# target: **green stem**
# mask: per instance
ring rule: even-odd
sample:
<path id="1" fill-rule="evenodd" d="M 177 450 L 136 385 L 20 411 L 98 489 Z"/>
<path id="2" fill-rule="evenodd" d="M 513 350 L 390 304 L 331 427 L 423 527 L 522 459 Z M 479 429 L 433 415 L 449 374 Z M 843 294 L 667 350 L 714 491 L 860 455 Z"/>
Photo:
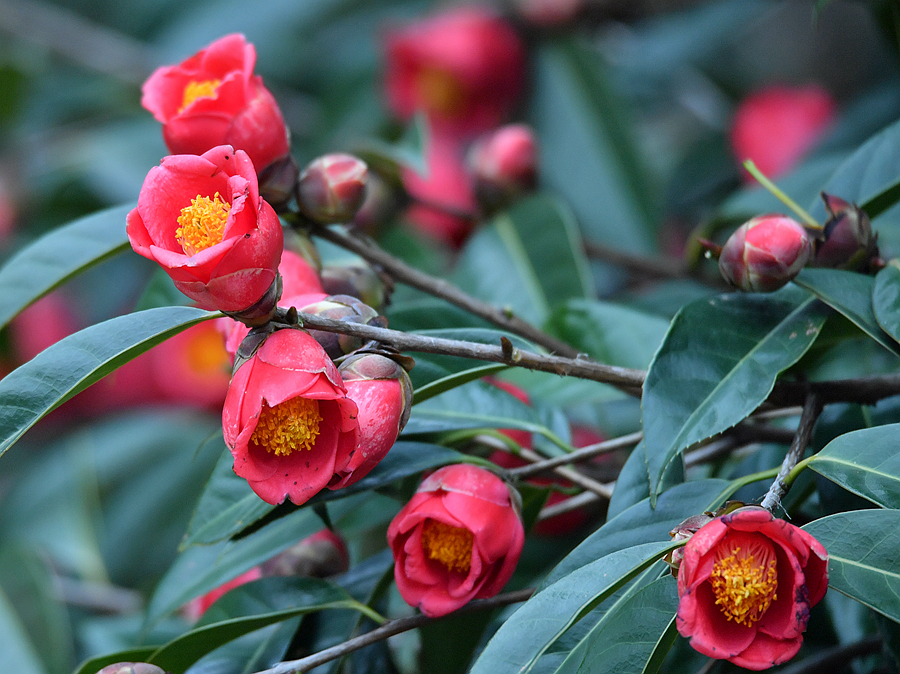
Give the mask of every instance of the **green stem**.
<path id="1" fill-rule="evenodd" d="M 787 486 L 791 486 L 796 479 L 809 465 L 815 457 L 815 455 L 813 455 L 799 462 L 795 466 L 784 479 L 784 482 Z"/>
<path id="2" fill-rule="evenodd" d="M 777 476 L 779 468 L 773 468 L 768 470 L 755 473 L 733 480 L 729 485 L 727 491 L 727 495 L 730 496 L 743 487 L 756 482 L 773 478 Z"/>
<path id="3" fill-rule="evenodd" d="M 757 181 L 791 210 L 809 227 L 818 230 L 823 229 L 823 226 L 816 221 L 808 212 L 801 207 L 779 188 L 757 168 L 752 160 L 749 159 L 744 162 L 743 166 Z"/>

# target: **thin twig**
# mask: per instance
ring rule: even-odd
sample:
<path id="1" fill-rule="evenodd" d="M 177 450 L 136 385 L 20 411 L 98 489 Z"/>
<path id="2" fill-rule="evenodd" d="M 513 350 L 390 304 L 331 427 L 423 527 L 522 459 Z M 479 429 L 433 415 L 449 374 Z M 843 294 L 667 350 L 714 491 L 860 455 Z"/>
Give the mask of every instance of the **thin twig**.
<path id="1" fill-rule="evenodd" d="M 537 519 L 540 521 L 584 507 L 594 503 L 600 501 L 601 497 L 591 492 L 585 491 L 585 492 L 559 502 L 553 505 L 543 508 L 540 512 Z M 609 485 L 611 494 L 614 487 L 614 482 Z"/>
<path id="2" fill-rule="evenodd" d="M 585 252 L 588 257 L 620 267 L 634 274 L 657 279 L 687 279 L 690 275 L 685 265 L 681 261 L 658 258 L 649 258 L 631 254 L 620 250 L 615 250 L 592 241 L 584 240 L 582 244 Z"/>
<path id="3" fill-rule="evenodd" d="M 563 466 L 558 466 L 553 469 L 554 473 L 576 485 L 605 499 L 609 499 L 613 493 L 611 488 L 588 477 L 570 468 Z M 532 450 L 523 447 L 518 454 L 523 458 L 530 461 L 539 461 L 543 458 Z"/>
<path id="4" fill-rule="evenodd" d="M 782 499 L 790 487 L 784 480 L 801 458 L 808 444 L 815 424 L 822 409 L 822 402 L 819 396 L 814 392 L 810 392 L 804 405 L 798 428 L 793 441 L 786 455 L 778 474 L 761 502 L 761 506 L 772 512 L 780 506 Z"/>
<path id="5" fill-rule="evenodd" d="M 508 472 L 511 476 L 522 479 L 562 466 L 582 462 L 603 454 L 630 447 L 640 442 L 643 436 L 641 431 L 628 435 L 584 447 L 564 456 L 534 462 L 530 465 L 509 469 Z"/>
<path id="6" fill-rule="evenodd" d="M 807 393 L 811 391 L 816 393 L 824 404 L 843 402 L 853 402 L 861 404 L 875 404 L 882 399 L 900 394 L 900 374 L 891 374 L 852 379 L 810 382 L 778 382 L 768 400 L 772 404 L 778 407 L 803 404 Z"/>
<path id="7" fill-rule="evenodd" d="M 414 334 L 366 325 L 341 321 L 303 313 L 297 313 L 302 325 L 313 329 L 350 335 L 380 342 L 402 351 L 412 351 L 441 354 L 507 364 L 566 376 L 571 376 L 600 382 L 626 389 L 639 389 L 644 379 L 645 371 L 607 365 L 584 359 L 539 354 L 514 348 L 506 350 L 502 347 Z"/>
<path id="8" fill-rule="evenodd" d="M 359 236 L 344 233 L 335 229 L 324 227 L 316 227 L 312 232 L 317 236 L 357 254 L 368 262 L 381 268 L 397 281 L 401 282 L 433 295 L 486 320 L 491 323 L 537 344 L 552 352 L 571 358 L 578 357 L 579 351 L 570 345 L 542 331 L 514 315 L 508 310 L 495 307 L 470 296 L 446 281 L 432 276 L 411 267 L 382 249 L 374 243 Z"/>
<path id="9" fill-rule="evenodd" d="M 390 621 L 371 631 L 309 656 L 297 660 L 282 662 L 272 668 L 261 671 L 255 674 L 290 674 L 294 672 L 307 671 L 359 649 L 397 634 L 441 620 L 420 614 Z M 532 588 L 501 594 L 489 599 L 474 600 L 449 615 L 454 616 L 501 607 L 525 601 L 534 593 Z"/>

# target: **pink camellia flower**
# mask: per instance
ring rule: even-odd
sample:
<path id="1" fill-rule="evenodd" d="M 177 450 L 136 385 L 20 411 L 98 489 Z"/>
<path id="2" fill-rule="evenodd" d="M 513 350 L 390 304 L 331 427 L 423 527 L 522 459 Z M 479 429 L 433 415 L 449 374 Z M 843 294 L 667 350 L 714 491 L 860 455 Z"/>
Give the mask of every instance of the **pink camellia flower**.
<path id="1" fill-rule="evenodd" d="M 424 480 L 413 497 L 391 522 L 387 536 L 395 561 L 395 578 L 399 592 L 406 602 L 432 617 L 442 616 L 463 606 L 472 599 L 492 597 L 500 591 L 512 575 L 524 545 L 524 531 L 517 505 L 507 485 L 490 471 L 467 464 L 456 464 L 439 469 Z"/>
<path id="2" fill-rule="evenodd" d="M 792 219 L 777 213 L 755 217 L 737 229 L 727 240 L 720 253 L 719 267 L 724 279 L 741 290 L 753 292 L 771 292 L 780 288 L 796 276 L 809 260 L 813 249 L 812 241 L 806 230 Z"/>
<path id="3" fill-rule="evenodd" d="M 408 420 L 411 410 L 413 389 L 407 373 L 401 366 L 391 359 L 375 353 L 354 354 L 340 364 L 339 370 L 347 390 L 347 396 L 357 404 L 360 432 L 357 447 L 346 467 L 328 488 L 335 489 L 351 485 L 367 475 L 388 453 Z"/>
<path id="4" fill-rule="evenodd" d="M 776 519 L 765 508 L 747 506 L 715 519 L 700 528 L 686 544 L 678 575 L 679 604 L 676 621 L 678 632 L 689 639 L 693 648 L 709 657 L 727 660 L 745 669 L 762 670 L 787 661 L 799 651 L 811 607 L 823 598 L 828 586 L 827 552 L 815 538 L 792 524 Z"/>
<path id="5" fill-rule="evenodd" d="M 525 81 L 525 49 L 518 35 L 508 23 L 483 8 L 470 7 L 453 10 L 390 32 L 386 38 L 386 92 L 389 106 L 398 117 L 406 121 L 421 110 L 439 131 L 470 136 L 483 132 L 504 122 L 518 103 Z"/>
<path id="6" fill-rule="evenodd" d="M 297 505 L 304 503 L 326 486 L 335 476 L 345 470 L 358 439 L 357 406 L 346 395 L 346 389 L 334 364 L 314 338 L 300 328 L 284 328 L 272 333 L 247 361 L 238 367 L 230 383 L 223 410 L 223 429 L 225 442 L 234 455 L 234 473 L 246 479 L 253 490 L 267 503 L 278 504 L 288 498 Z"/>
<path id="7" fill-rule="evenodd" d="M 787 172 L 797 164 L 800 159 L 819 142 L 836 117 L 836 103 L 827 91 L 815 85 L 801 87 L 769 86 L 750 95 L 741 102 L 735 114 L 730 134 L 732 147 L 739 163 L 750 158 L 764 174 L 770 177 L 777 177 Z M 744 178 L 753 180 L 747 173 Z"/>
<path id="8" fill-rule="evenodd" d="M 446 135 L 434 135 L 430 139 L 426 152 L 427 174 L 421 175 L 411 169 L 403 168 L 401 174 L 404 187 L 413 200 L 413 205 L 406 211 L 406 219 L 425 235 L 455 248 L 461 246 L 474 227 L 476 205 L 471 177 L 465 165 L 463 144 L 457 139 Z"/>
<path id="9" fill-rule="evenodd" d="M 271 206 L 259 197 L 257 179 L 252 163 L 244 152 L 223 144 L 200 155 L 174 155 L 166 157 L 148 173 L 138 197 L 138 206 L 127 215 L 127 233 L 133 249 L 141 255 L 159 263 L 173 280 L 177 288 L 205 309 L 237 313 L 265 303 L 258 313 L 268 319 L 267 311 L 274 309 L 277 269 L 282 254 L 283 238 L 281 223 Z"/>
<path id="10" fill-rule="evenodd" d="M 167 66 L 157 69 L 143 85 L 142 105 L 163 125 L 165 143 L 173 154 L 201 154 L 217 146 L 230 145 L 247 153 L 258 172 L 289 154 L 289 133 L 275 99 L 263 84 L 262 78 L 253 74 L 256 57 L 254 46 L 238 33 L 222 37 L 177 66 Z"/>
<path id="11" fill-rule="evenodd" d="M 468 166 L 473 178 L 475 192 L 480 202 L 491 209 L 501 206 L 534 189 L 537 183 L 538 159 L 537 141 L 534 132 L 529 126 L 522 124 L 511 124 L 499 128 L 481 137 L 469 150 L 467 157 Z"/>
<path id="12" fill-rule="evenodd" d="M 322 224 L 350 222 L 365 201 L 368 178 L 368 168 L 365 162 L 352 155 L 341 153 L 330 153 L 317 158 L 305 167 L 300 175 L 297 187 L 298 202 L 300 209 L 307 217 Z"/>

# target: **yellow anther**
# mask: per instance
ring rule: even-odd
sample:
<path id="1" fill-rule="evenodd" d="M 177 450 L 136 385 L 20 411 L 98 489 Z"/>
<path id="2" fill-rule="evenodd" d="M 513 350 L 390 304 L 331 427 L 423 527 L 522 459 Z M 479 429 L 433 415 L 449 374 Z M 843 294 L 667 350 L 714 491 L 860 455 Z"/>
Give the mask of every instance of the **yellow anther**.
<path id="1" fill-rule="evenodd" d="M 192 103 L 199 98 L 216 98 L 217 94 L 217 89 L 221 82 L 218 78 L 213 80 L 195 81 L 193 80 L 188 83 L 183 92 L 183 99 L 182 104 L 178 111 L 179 114 Z"/>
<path id="2" fill-rule="evenodd" d="M 727 619 L 746 626 L 751 626 L 761 619 L 773 601 L 777 600 L 777 561 L 771 544 L 744 541 L 745 545 L 733 545 L 727 555 L 728 550 L 720 552 L 710 577 L 717 604 Z"/>
<path id="3" fill-rule="evenodd" d="M 175 234 L 176 239 L 186 254 L 191 256 L 222 241 L 227 220 L 231 205 L 222 199 L 217 191 L 212 199 L 198 194 L 191 202 L 191 206 L 183 207 L 177 221 L 179 226 Z"/>
<path id="4" fill-rule="evenodd" d="M 474 537 L 472 532 L 466 529 L 456 527 L 428 518 L 423 525 L 422 536 L 422 544 L 424 550 L 430 559 L 437 561 L 449 570 L 464 573 L 468 573 L 470 569 Z"/>
<path id="5" fill-rule="evenodd" d="M 256 428 L 251 437 L 251 443 L 279 456 L 286 456 L 296 451 L 312 449 L 320 432 L 321 417 L 318 400 L 296 397 L 271 407 L 264 402 Z"/>

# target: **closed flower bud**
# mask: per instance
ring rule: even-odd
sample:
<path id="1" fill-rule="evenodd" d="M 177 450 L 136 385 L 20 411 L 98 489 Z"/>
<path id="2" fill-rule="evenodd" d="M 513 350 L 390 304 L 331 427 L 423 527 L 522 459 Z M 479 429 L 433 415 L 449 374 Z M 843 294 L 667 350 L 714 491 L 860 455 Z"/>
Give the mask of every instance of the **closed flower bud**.
<path id="1" fill-rule="evenodd" d="M 729 283 L 742 290 L 752 292 L 773 292 L 792 280 L 806 264 L 812 254 L 812 241 L 806 230 L 798 223 L 790 218 L 776 214 L 757 216 L 739 227 L 726 242 L 719 257 L 719 267 L 723 276 Z"/>
<path id="2" fill-rule="evenodd" d="M 396 516 L 388 528 L 387 538 L 395 560 L 394 574 L 399 592 L 406 602 L 432 617 L 443 616 L 463 606 L 473 599 L 496 596 L 512 576 L 524 545 L 524 530 L 514 494 L 500 478 L 485 469 L 466 464 L 456 464 L 439 469 L 424 480 L 413 497 Z"/>
<path id="3" fill-rule="evenodd" d="M 386 307 L 389 295 L 393 288 L 390 278 L 379 273 L 369 265 L 363 264 L 351 264 L 340 266 L 324 266 L 321 273 L 322 287 L 327 294 L 336 295 L 348 295 L 356 298 L 378 311 L 382 311 Z"/>
<path id="4" fill-rule="evenodd" d="M 868 215 L 855 204 L 851 204 L 838 197 L 822 193 L 822 197 L 830 217 L 823 228 L 824 240 L 816 241 L 813 259 L 814 266 L 865 271 L 878 256 L 877 234 L 873 234 Z"/>
<path id="5" fill-rule="evenodd" d="M 271 204 L 276 211 L 283 212 L 294 196 L 299 176 L 299 169 L 292 156 L 288 155 L 280 159 L 274 161 L 259 172 L 259 187 L 261 197 Z"/>
<path id="6" fill-rule="evenodd" d="M 97 672 L 96 674 L 165 674 L 164 670 L 155 665 L 144 663 L 122 662 L 108 665 Z"/>
<path id="7" fill-rule="evenodd" d="M 347 396 L 356 403 L 358 408 L 359 438 L 357 447 L 346 467 L 328 488 L 335 489 L 351 485 L 366 475 L 387 455 L 409 418 L 412 404 L 413 388 L 407 372 L 392 359 L 375 353 L 363 353 L 351 356 L 341 364 L 338 370 L 347 389 Z"/>
<path id="8" fill-rule="evenodd" d="M 501 127 L 480 139 L 471 147 L 467 158 L 469 169 L 473 176 L 475 193 L 480 203 L 489 210 L 495 209 L 534 189 L 537 183 L 537 145 L 533 130 L 525 124 L 514 124 Z"/>
<path id="9" fill-rule="evenodd" d="M 307 165 L 300 176 L 298 187 L 298 198 L 300 209 L 307 217 L 321 224 L 350 222 L 364 202 L 366 191 L 368 167 L 362 160 L 352 155 L 336 153 L 322 156 Z"/>
<path id="10" fill-rule="evenodd" d="M 325 578 L 347 571 L 349 567 L 349 558 L 345 543 L 341 537 L 327 528 L 313 534 L 262 564 L 261 568 L 263 576 L 291 576 Z"/>
<path id="11" fill-rule="evenodd" d="M 346 295 L 334 295 L 304 306 L 295 306 L 298 311 L 331 319 L 354 323 L 358 323 L 380 327 L 386 327 L 387 323 L 386 319 L 378 314 L 376 310 L 354 297 Z M 315 330 L 308 332 L 322 345 L 329 356 L 334 359 L 350 353 L 362 347 L 364 340 L 358 337 Z"/>
<path id="12" fill-rule="evenodd" d="M 142 105 L 163 125 L 164 141 L 173 154 L 201 154 L 217 146 L 228 144 L 247 153 L 257 172 L 262 170 L 289 154 L 289 133 L 277 103 L 259 76 L 253 74 L 256 57 L 255 49 L 240 33 L 222 37 L 176 66 L 158 68 L 143 85 Z"/>

